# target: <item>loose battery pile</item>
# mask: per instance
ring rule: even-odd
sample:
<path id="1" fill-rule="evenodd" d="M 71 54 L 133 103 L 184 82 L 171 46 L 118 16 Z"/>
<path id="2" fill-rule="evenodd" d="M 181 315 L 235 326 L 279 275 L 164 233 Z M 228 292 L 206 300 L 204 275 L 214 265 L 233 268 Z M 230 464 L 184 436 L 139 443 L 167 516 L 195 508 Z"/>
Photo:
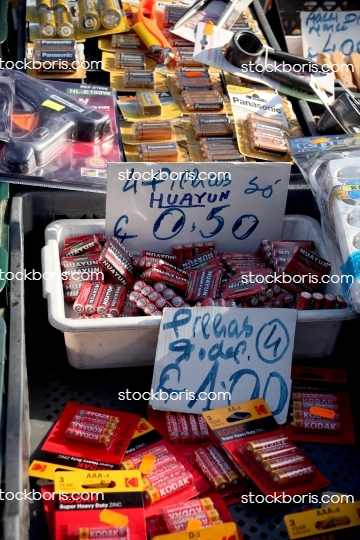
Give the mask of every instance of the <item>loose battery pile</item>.
<path id="1" fill-rule="evenodd" d="M 316 255 L 314 241 L 270 241 L 263 238 L 256 252 L 238 253 L 218 253 L 215 249 L 215 243 L 210 241 L 173 246 L 171 255 L 143 250 L 139 255 L 131 254 L 115 236 L 106 241 L 102 235 L 86 235 L 81 237 L 65 238 L 64 247 L 60 252 L 63 281 L 66 302 L 73 302 L 74 311 L 84 317 L 96 318 L 134 316 L 140 311 L 142 315 L 159 316 L 165 307 L 198 306 L 246 307 L 293 308 L 300 310 L 323 309 L 342 309 L 348 306 L 342 297 L 319 292 L 324 276 L 328 277 L 331 267 L 329 262 Z"/>

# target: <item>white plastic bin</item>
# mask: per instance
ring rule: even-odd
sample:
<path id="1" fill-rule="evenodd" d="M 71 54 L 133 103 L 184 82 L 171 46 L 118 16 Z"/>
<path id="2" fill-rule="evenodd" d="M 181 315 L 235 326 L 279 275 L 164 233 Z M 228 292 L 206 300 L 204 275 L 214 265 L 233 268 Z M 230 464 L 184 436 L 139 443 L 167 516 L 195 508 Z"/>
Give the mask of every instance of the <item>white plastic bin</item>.
<path id="1" fill-rule="evenodd" d="M 45 245 L 42 250 L 43 290 L 44 297 L 48 299 L 48 314 L 50 324 L 64 333 L 69 364 L 78 369 L 95 369 L 150 365 L 154 363 L 157 339 L 161 317 L 151 316 L 143 316 L 127 318 L 101 319 L 70 319 L 74 314 L 72 306 L 64 302 L 59 255 L 59 251 L 63 246 L 63 239 L 70 236 L 105 232 L 105 220 L 75 220 L 68 219 L 53 222 L 47 226 L 45 233 Z M 308 358 L 329 356 L 333 350 L 343 321 L 355 318 L 356 314 L 349 308 L 341 310 L 298 311 L 294 350 L 294 357 Z M 313 218 L 302 215 L 285 216 L 282 238 L 295 240 L 310 239 L 315 241 L 318 254 L 328 260 L 333 258 L 326 251 L 320 225 Z M 340 285 L 326 285 L 327 292 L 334 294 L 341 294 Z"/>

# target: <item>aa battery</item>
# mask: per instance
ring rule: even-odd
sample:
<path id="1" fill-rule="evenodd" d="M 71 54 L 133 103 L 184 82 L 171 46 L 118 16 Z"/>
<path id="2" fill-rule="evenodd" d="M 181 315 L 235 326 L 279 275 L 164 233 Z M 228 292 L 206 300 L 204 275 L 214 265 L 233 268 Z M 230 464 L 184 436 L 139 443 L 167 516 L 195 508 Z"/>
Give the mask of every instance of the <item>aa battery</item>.
<path id="1" fill-rule="evenodd" d="M 175 51 L 175 61 L 177 66 L 192 67 L 198 67 L 196 66 L 202 67 L 201 63 L 196 61 L 193 59 L 194 53 L 194 48 L 193 46 L 187 47 L 177 47 Z"/>
<path id="2" fill-rule="evenodd" d="M 147 489 L 143 492 L 145 506 L 149 506 L 166 498 L 171 495 L 191 486 L 193 483 L 193 478 L 190 472 L 185 470 L 185 472 L 169 481 L 162 483 L 155 487 L 151 487 Z"/>
<path id="3" fill-rule="evenodd" d="M 186 443 L 190 442 L 191 439 L 190 432 L 187 421 L 187 416 L 183 413 L 177 413 L 177 423 L 179 430 L 180 439 L 182 443 Z"/>
<path id="4" fill-rule="evenodd" d="M 176 6 L 170 5 L 172 6 L 166 6 L 165 8 L 164 19 L 164 25 L 169 27 L 174 25 L 185 13 L 188 7 L 184 6 Z"/>
<path id="5" fill-rule="evenodd" d="M 176 414 L 170 412 L 166 412 L 165 416 L 167 429 L 169 440 L 172 444 L 178 444 L 180 440 L 180 433 Z"/>
<path id="6" fill-rule="evenodd" d="M 155 472 L 154 473 L 143 478 L 142 483 L 143 481 L 143 489 L 146 489 L 150 487 L 155 487 L 171 479 L 180 475 L 184 474 L 185 470 L 184 466 L 180 463 L 176 462 L 171 462 L 166 466 Z"/>
<path id="7" fill-rule="evenodd" d="M 142 71 L 126 68 L 128 69 L 124 69 L 124 88 L 128 89 L 135 88 L 148 88 L 153 89 L 155 85 L 155 75 L 153 71 L 147 70 Z"/>
<path id="8" fill-rule="evenodd" d="M 146 66 L 146 59 L 145 54 L 141 53 L 127 53 L 119 51 L 115 55 L 115 67 L 118 69 L 130 68 L 134 68 L 138 70 L 145 70 Z"/>
<path id="9" fill-rule="evenodd" d="M 253 455 L 254 460 L 256 464 L 260 467 L 264 462 L 269 460 L 287 456 L 288 455 L 295 454 L 299 453 L 298 449 L 292 444 L 290 443 L 278 448 L 271 450 L 266 450 L 256 451 Z"/>
<path id="10" fill-rule="evenodd" d="M 98 283 L 93 283 L 87 299 L 86 301 L 84 310 L 86 314 L 91 315 L 95 313 L 98 304 L 102 293 L 102 284 L 97 282 Z"/>
<path id="11" fill-rule="evenodd" d="M 144 456 L 148 454 L 155 456 L 155 457 L 168 454 L 171 455 L 169 451 L 165 445 L 157 445 L 159 446 L 152 447 L 137 454 L 131 458 L 120 463 L 120 469 L 130 470 L 138 468 L 140 465 Z M 175 462 L 175 457 L 174 460 Z"/>
<path id="12" fill-rule="evenodd" d="M 120 420 L 119 421 L 119 417 L 116 416 L 89 410 L 87 409 L 77 409 L 75 416 L 92 419 L 93 422 L 104 422 L 114 424 L 118 424 Z"/>
<path id="13" fill-rule="evenodd" d="M 198 520 L 201 522 L 202 527 L 207 527 L 212 526 L 215 522 L 218 523 L 219 521 L 219 517 L 218 512 L 214 509 L 206 511 L 205 510 L 191 515 L 191 518 Z M 190 518 L 188 517 L 171 518 L 167 517 L 165 519 L 168 530 L 170 533 L 174 533 L 186 530 L 187 524 Z"/>
<path id="14" fill-rule="evenodd" d="M 295 467 L 282 470 L 276 472 L 271 474 L 270 478 L 272 482 L 276 488 L 281 487 L 289 487 L 303 483 L 311 479 L 315 476 L 316 472 L 316 468 L 310 465 L 305 466 Z"/>
<path id="15" fill-rule="evenodd" d="M 188 414 L 187 417 L 188 428 L 189 428 L 191 442 L 194 444 L 199 443 L 201 440 L 200 430 L 199 429 L 196 417 L 196 415 L 192 414 Z"/>
<path id="16" fill-rule="evenodd" d="M 295 430 L 300 431 L 311 431 L 324 432 L 322 431 L 331 432 L 339 432 L 341 429 L 341 424 L 342 423 L 326 419 L 318 420 L 309 420 L 294 418 L 292 424 Z"/>
<path id="17" fill-rule="evenodd" d="M 111 44 L 112 48 L 137 49 L 140 49 L 141 43 L 139 37 L 135 34 L 113 34 L 111 37 Z"/>
<path id="18" fill-rule="evenodd" d="M 295 409 L 294 408 L 292 415 L 294 419 L 299 419 L 305 421 L 317 420 L 322 421 L 326 420 L 327 421 L 335 422 L 339 420 L 340 416 L 338 413 L 334 413 L 334 415 L 329 419 L 323 416 L 310 413 L 309 410 Z"/>
<path id="19" fill-rule="evenodd" d="M 297 409 L 307 410 L 313 407 L 318 407 L 331 410 L 336 411 L 338 410 L 338 406 L 336 402 L 323 401 L 314 403 L 314 401 L 313 400 L 309 401 L 303 400 L 299 401 L 297 400 L 293 400 L 292 405 L 294 410 Z"/>
<path id="20" fill-rule="evenodd" d="M 226 459 L 216 445 L 210 445 L 205 449 L 215 466 L 217 466 L 219 470 L 226 480 L 228 480 L 231 484 L 236 485 L 239 483 L 240 477 L 236 470 L 234 468 Z"/>
<path id="21" fill-rule="evenodd" d="M 91 282 L 86 282 L 82 284 L 80 291 L 75 301 L 73 306 L 73 310 L 78 313 L 83 313 L 85 310 L 85 306 L 91 290 L 93 285 Z"/>
<path id="22" fill-rule="evenodd" d="M 334 303 L 332 307 L 334 309 L 343 309 L 347 308 L 347 303 L 341 295 L 337 295 Z"/>
<path id="23" fill-rule="evenodd" d="M 76 429 L 78 429 L 82 431 L 87 431 L 93 433 L 95 433 L 111 437 L 113 434 L 113 429 L 106 428 L 99 424 L 95 424 L 84 422 L 78 422 L 73 420 L 69 425 L 69 428 Z"/>
<path id="24" fill-rule="evenodd" d="M 71 13 L 67 11 L 58 11 L 56 16 L 57 32 L 58 36 L 62 38 L 69 38 L 74 36 L 74 28 Z"/>
<path id="25" fill-rule="evenodd" d="M 52 8 L 51 0 L 36 0 L 36 12 L 39 16 L 40 15 L 45 12 L 51 10 Z"/>
<path id="26" fill-rule="evenodd" d="M 301 292 L 298 298 L 298 300 L 296 305 L 296 309 L 299 310 L 307 310 L 312 296 L 311 294 L 306 292 Z"/>
<path id="27" fill-rule="evenodd" d="M 337 394 L 326 393 L 304 392 L 297 392 L 293 391 L 292 394 L 292 399 L 296 401 L 301 400 L 309 401 L 316 405 L 321 403 L 325 401 L 330 403 L 331 402 L 337 403 L 338 399 Z"/>
<path id="28" fill-rule="evenodd" d="M 249 113 L 246 119 L 246 123 L 253 123 L 261 125 L 261 124 L 268 125 L 274 125 L 280 127 L 281 127 L 283 122 L 281 120 L 259 116 L 258 116 L 253 113 Z"/>
<path id="29" fill-rule="evenodd" d="M 167 506 L 162 509 L 162 513 L 165 518 L 169 517 L 171 519 L 178 517 L 186 517 L 190 518 L 194 514 L 206 510 L 210 510 L 214 508 L 213 502 L 210 497 L 205 497 L 207 498 L 194 499 L 171 506 Z"/>
<path id="30" fill-rule="evenodd" d="M 302 465 L 307 462 L 306 457 L 302 455 L 298 454 L 293 454 L 281 458 L 277 458 L 273 459 L 263 462 L 262 467 L 263 472 L 268 476 L 280 470 L 290 468 L 296 466 Z"/>
<path id="31" fill-rule="evenodd" d="M 125 286 L 121 285 L 115 285 L 113 293 L 110 298 L 108 310 L 108 313 L 114 317 L 119 317 L 124 302 L 127 294 L 127 290 Z"/>
<path id="32" fill-rule="evenodd" d="M 325 294 L 324 297 L 323 305 L 323 309 L 332 309 L 336 300 L 334 295 L 330 294 Z"/>
<path id="33" fill-rule="evenodd" d="M 93 426 L 95 425 L 102 429 L 108 429 L 112 431 L 116 429 L 117 425 L 118 424 L 114 421 L 109 422 L 105 420 L 82 415 L 75 415 L 72 419 L 72 423 L 83 424 L 91 425 Z"/>
<path id="34" fill-rule="evenodd" d="M 184 102 L 186 106 L 189 111 L 197 111 L 201 110 L 210 111 L 219 111 L 223 109 L 224 105 L 222 98 L 214 95 L 208 94 L 204 91 L 203 95 L 194 94 L 194 92 L 187 93 L 183 92 L 182 97 L 183 95 Z"/>
<path id="35" fill-rule="evenodd" d="M 118 0 L 99 0 L 99 5 L 101 20 L 103 27 L 107 29 L 113 29 L 119 25 L 121 21 L 122 14 L 121 13 L 120 6 Z"/>
<path id="36" fill-rule="evenodd" d="M 79 528 L 78 540 L 90 540 L 100 538 L 115 538 L 119 540 L 129 540 L 129 532 L 128 527 L 124 526 L 118 527 L 107 527 L 99 528 L 87 527 L 83 527 Z"/>
<path id="37" fill-rule="evenodd" d="M 207 425 L 202 415 L 197 415 L 197 420 L 201 437 L 201 438 L 203 442 L 208 440 L 209 438 L 209 433 Z"/>
<path id="38" fill-rule="evenodd" d="M 36 40 L 35 45 L 37 45 L 41 48 L 47 49 L 51 49 L 57 44 L 62 47 L 68 47 L 71 49 L 75 49 L 76 41 L 74 40 L 61 41 L 47 40 Z M 64 248 L 82 242 L 87 239 L 90 235 L 79 235 L 75 236 L 67 237 L 64 240 Z M 94 236 L 96 237 L 99 243 L 103 243 L 105 240 L 104 234 L 100 233 L 96 233 Z M 54 44 L 51 43 L 54 41 Z"/>
<path id="39" fill-rule="evenodd" d="M 228 484 L 227 480 L 224 477 L 219 470 L 213 463 L 205 450 L 201 448 L 199 448 L 194 451 L 195 460 L 200 469 L 204 475 L 209 481 L 213 488 L 217 490 L 222 490 L 226 488 Z"/>
<path id="40" fill-rule="evenodd" d="M 68 0 L 52 0 L 52 8 L 55 12 L 59 13 L 60 12 L 66 12 L 70 13 L 70 8 Z"/>
<path id="41" fill-rule="evenodd" d="M 110 438 L 108 435 L 103 435 L 98 433 L 94 433 L 77 429 L 72 428 L 68 427 L 65 432 L 65 436 L 68 438 L 97 445 L 106 446 L 109 444 Z"/>
<path id="42" fill-rule="evenodd" d="M 179 149 L 177 143 L 161 143 L 157 144 L 141 144 L 138 146 L 138 150 L 140 158 L 145 162 L 177 162 L 179 158 Z"/>
<path id="43" fill-rule="evenodd" d="M 96 236 L 94 235 L 85 236 L 83 240 L 76 244 L 73 244 L 69 246 L 64 247 L 60 252 L 60 257 L 71 256 L 79 255 L 85 253 L 93 253 L 101 251 L 101 246 Z"/>
<path id="44" fill-rule="evenodd" d="M 54 13 L 51 11 L 44 11 L 39 14 L 39 36 L 47 38 L 54 37 L 56 34 L 56 21 Z"/>
<path id="45" fill-rule="evenodd" d="M 77 4 L 78 16 L 78 23 L 80 28 L 85 32 L 92 32 L 96 31 L 100 28 L 101 24 L 100 17 L 96 8 L 96 4 L 94 0 L 78 0 Z"/>
<path id="46" fill-rule="evenodd" d="M 281 140 L 277 138 L 271 137 L 266 137 L 265 135 L 255 134 L 254 133 L 254 137 L 250 140 L 249 145 L 252 150 L 260 150 L 267 151 L 278 154 L 282 155 L 286 154 L 288 150 L 285 140 Z"/>
<path id="47" fill-rule="evenodd" d="M 96 310 L 99 315 L 106 315 L 108 312 L 110 302 L 115 290 L 115 285 L 111 284 L 109 285 L 104 285 L 102 291 Z"/>
<path id="48" fill-rule="evenodd" d="M 134 130 L 136 136 L 139 141 L 156 141 L 169 140 L 172 138 L 173 134 L 171 123 L 167 121 L 162 122 L 152 122 L 144 123 L 142 122 L 135 124 Z"/>

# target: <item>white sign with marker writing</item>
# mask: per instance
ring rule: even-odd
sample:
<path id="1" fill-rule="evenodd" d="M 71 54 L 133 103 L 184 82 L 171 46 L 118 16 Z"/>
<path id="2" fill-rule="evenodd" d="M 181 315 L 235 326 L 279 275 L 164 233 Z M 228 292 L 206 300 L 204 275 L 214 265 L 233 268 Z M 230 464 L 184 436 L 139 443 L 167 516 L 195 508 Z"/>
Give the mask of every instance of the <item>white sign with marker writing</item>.
<path id="1" fill-rule="evenodd" d="M 301 12 L 301 26 L 304 57 L 312 60 L 316 58 L 319 53 L 324 52 L 331 54 L 335 51 L 340 51 L 346 57 L 353 53 L 360 53 L 360 11 L 346 12 L 337 11 L 329 12 L 317 12 Z"/>
<path id="2" fill-rule="evenodd" d="M 165 309 L 162 317 L 156 354 L 152 384 L 150 404 L 154 409 L 198 414 L 206 410 L 218 408 L 261 397 L 266 401 L 278 423 L 284 424 L 287 416 L 291 387 L 291 365 L 297 314 L 296 310 L 284 309 L 197 307 L 195 308 L 184 307 L 176 309 Z"/>
<path id="3" fill-rule="evenodd" d="M 127 248 L 133 251 L 148 250 L 171 253 L 171 245 L 192 242 L 215 241 L 217 251 L 255 251 L 261 238 L 277 239 L 281 238 L 290 172 L 290 163 L 227 163 L 109 163 L 108 168 L 106 208 L 106 236 L 114 235 L 123 240 Z"/>

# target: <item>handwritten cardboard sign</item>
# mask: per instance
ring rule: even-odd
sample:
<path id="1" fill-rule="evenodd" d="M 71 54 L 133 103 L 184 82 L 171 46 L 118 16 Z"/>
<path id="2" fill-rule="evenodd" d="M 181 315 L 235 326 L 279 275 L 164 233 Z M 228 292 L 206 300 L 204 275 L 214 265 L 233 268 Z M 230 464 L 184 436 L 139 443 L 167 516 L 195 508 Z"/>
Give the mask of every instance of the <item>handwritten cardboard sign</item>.
<path id="1" fill-rule="evenodd" d="M 144 249 L 170 253 L 172 244 L 215 240 L 217 251 L 250 251 L 256 249 L 261 238 L 277 239 L 281 237 L 290 170 L 290 163 L 228 163 L 109 163 L 108 170 L 106 212 L 106 236 L 115 235 L 123 241 L 129 250 L 138 251 Z"/>
<path id="2" fill-rule="evenodd" d="M 335 11 L 331 12 L 317 12 L 301 12 L 301 27 L 303 43 L 303 52 L 305 57 L 311 59 L 315 59 L 319 53 L 326 52 L 330 54 L 335 51 L 339 51 L 348 57 L 350 54 L 360 52 L 360 11 L 346 12 Z"/>
<path id="3" fill-rule="evenodd" d="M 190 413 L 201 413 L 205 410 L 214 409 L 260 397 L 265 399 L 279 424 L 285 423 L 288 409 L 291 385 L 291 366 L 295 327 L 297 315 L 296 310 L 284 309 L 196 307 L 192 308 L 183 307 L 176 309 L 165 309 L 161 322 L 153 375 L 151 405 L 154 409 Z"/>

